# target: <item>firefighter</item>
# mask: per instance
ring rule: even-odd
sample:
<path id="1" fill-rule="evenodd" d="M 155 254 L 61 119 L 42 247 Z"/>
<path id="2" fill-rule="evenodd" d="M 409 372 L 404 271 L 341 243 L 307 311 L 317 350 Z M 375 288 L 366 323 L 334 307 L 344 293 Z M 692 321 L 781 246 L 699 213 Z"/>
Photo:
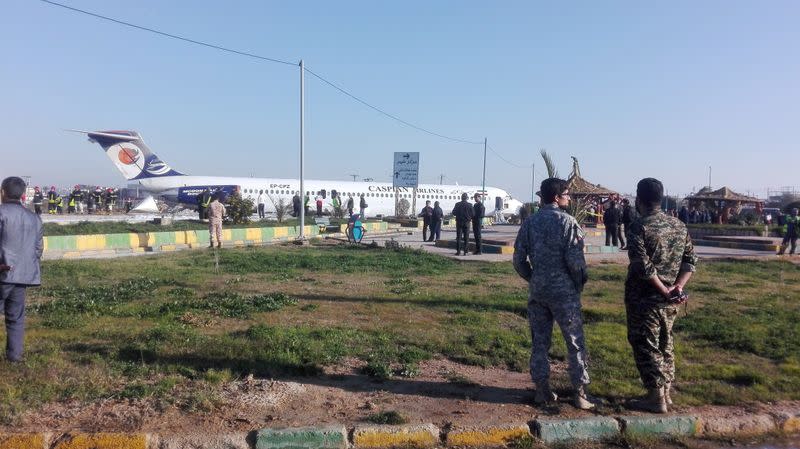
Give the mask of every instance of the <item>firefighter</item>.
<path id="1" fill-rule="evenodd" d="M 56 214 L 56 206 L 58 195 L 55 186 L 51 186 L 47 196 L 48 200 L 48 214 Z"/>

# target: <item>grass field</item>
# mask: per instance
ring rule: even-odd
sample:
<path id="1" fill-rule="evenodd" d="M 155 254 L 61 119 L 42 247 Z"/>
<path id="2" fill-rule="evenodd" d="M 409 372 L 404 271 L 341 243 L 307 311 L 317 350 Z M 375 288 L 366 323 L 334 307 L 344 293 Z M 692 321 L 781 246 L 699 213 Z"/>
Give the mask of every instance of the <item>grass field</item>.
<path id="1" fill-rule="evenodd" d="M 277 377 L 311 375 L 347 356 L 367 361 L 365 372 L 376 377 L 415 376 L 420 361 L 439 355 L 467 364 L 527 371 L 530 341 L 526 318 L 526 287 L 508 263 L 460 263 L 424 252 L 339 246 L 301 248 L 273 247 L 224 250 L 219 252 L 195 251 L 149 257 L 108 260 L 51 261 L 44 264 L 44 287 L 29 291 L 26 362 L 18 367 L 0 363 L 0 416 L 9 424 L 23 411 L 53 401 L 107 398 L 150 398 L 191 411 L 215 408 L 215 389 L 224 382 L 249 375 Z M 692 297 L 687 316 L 681 311 L 676 329 L 680 404 L 728 404 L 800 398 L 800 267 L 786 262 L 725 261 L 702 264 L 689 289 Z M 625 267 L 618 265 L 594 266 L 583 298 L 592 382 L 589 392 L 613 400 L 642 393 L 626 338 L 622 296 Z M 565 346 L 558 335 L 551 357 L 564 360 Z"/>

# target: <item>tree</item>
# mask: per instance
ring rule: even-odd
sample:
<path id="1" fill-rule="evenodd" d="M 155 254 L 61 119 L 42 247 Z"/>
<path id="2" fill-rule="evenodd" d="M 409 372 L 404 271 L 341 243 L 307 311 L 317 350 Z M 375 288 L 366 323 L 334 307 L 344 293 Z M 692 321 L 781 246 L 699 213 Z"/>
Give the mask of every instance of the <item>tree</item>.
<path id="1" fill-rule="evenodd" d="M 270 194 L 266 194 L 275 209 L 276 213 L 276 218 L 278 223 L 282 223 L 287 213 L 292 209 L 291 205 L 286 204 L 284 198 L 280 198 L 276 201 Z"/>
<path id="2" fill-rule="evenodd" d="M 409 215 L 410 204 L 408 200 L 404 198 L 401 198 L 398 203 L 397 211 L 398 217 L 404 217 Z"/>
<path id="3" fill-rule="evenodd" d="M 254 209 L 254 202 L 250 199 L 243 199 L 240 193 L 236 191 L 228 197 L 227 206 L 226 208 L 228 217 L 230 218 L 233 224 L 240 224 L 249 222 Z"/>

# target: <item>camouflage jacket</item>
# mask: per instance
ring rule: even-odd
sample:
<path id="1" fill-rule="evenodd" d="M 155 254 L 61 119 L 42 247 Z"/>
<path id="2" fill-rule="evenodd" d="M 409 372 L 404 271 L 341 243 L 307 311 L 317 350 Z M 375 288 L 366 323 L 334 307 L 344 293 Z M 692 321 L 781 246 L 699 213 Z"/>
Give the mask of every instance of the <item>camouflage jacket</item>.
<path id="1" fill-rule="evenodd" d="M 660 300 L 661 296 L 648 280 L 657 275 L 666 286 L 672 286 L 681 272 L 694 272 L 697 259 L 692 242 L 685 224 L 675 217 L 668 216 L 659 209 L 638 217 L 631 223 L 628 233 L 628 253 L 630 262 L 625 287 L 625 297 L 627 301 L 642 299 Z"/>
<path id="2" fill-rule="evenodd" d="M 514 267 L 520 276 L 529 281 L 531 294 L 542 297 L 562 297 L 566 295 L 577 295 L 582 289 L 587 279 L 587 270 L 583 250 L 583 242 L 584 234 L 574 218 L 554 204 L 544 205 L 536 214 L 529 217 L 522 225 L 516 239 L 513 259 Z"/>

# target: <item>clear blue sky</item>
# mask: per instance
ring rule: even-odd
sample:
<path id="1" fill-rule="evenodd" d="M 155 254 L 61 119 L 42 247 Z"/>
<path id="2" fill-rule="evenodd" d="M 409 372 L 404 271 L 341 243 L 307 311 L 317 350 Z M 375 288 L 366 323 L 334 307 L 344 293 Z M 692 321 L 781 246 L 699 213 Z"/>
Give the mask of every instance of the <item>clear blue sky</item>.
<path id="1" fill-rule="evenodd" d="M 537 164 L 537 179 L 544 174 L 538 148 L 548 148 L 566 177 L 572 154 L 580 160 L 584 177 L 623 192 L 633 192 L 640 177 L 662 178 L 670 192 L 687 193 L 706 184 L 711 164 L 714 184 L 764 196 L 768 187 L 800 186 L 800 3 L 792 1 L 571 2 L 567 5 L 532 1 L 276 2 L 62 0 L 72 6 L 176 34 L 291 62 L 303 58 L 308 67 L 362 98 L 406 120 L 442 134 L 473 140 L 489 139 L 489 144 L 506 159 L 520 165 Z M 258 61 L 167 39 L 30 0 L 4 0 L 0 9 L 0 146 L 3 158 L 0 175 L 31 175 L 33 184 L 95 183 L 121 185 L 125 183 L 98 147 L 62 128 L 138 130 L 160 157 L 184 173 L 296 178 L 298 171 L 298 68 Z M 455 143 L 416 131 L 385 118 L 307 75 L 306 177 L 345 180 L 352 174 L 389 181 L 393 151 L 420 151 L 422 181 L 470 184 L 480 184 L 484 146 Z M 530 198 L 530 169 L 514 167 L 489 153 L 486 181 L 524 199 Z"/>

